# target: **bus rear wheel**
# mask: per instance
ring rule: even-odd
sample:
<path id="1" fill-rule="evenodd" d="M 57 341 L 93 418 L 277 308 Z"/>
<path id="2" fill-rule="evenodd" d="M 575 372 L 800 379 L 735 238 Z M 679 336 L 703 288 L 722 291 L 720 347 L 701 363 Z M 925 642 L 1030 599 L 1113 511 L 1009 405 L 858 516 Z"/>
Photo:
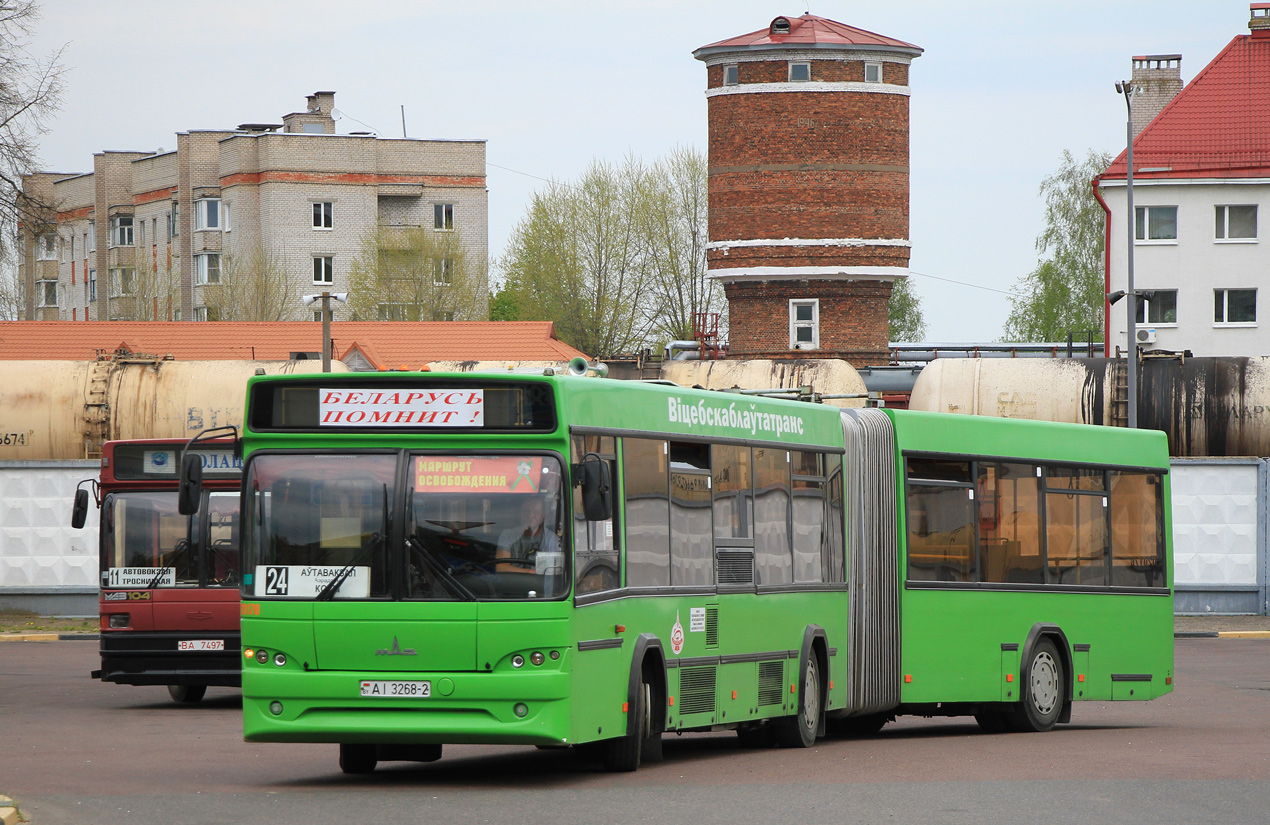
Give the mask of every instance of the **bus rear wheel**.
<path id="1" fill-rule="evenodd" d="M 374 772 L 377 765 L 377 752 L 375 744 L 362 744 L 340 743 L 339 748 L 339 766 L 344 774 L 368 774 Z"/>
<path id="2" fill-rule="evenodd" d="M 817 658 L 814 652 L 809 655 L 804 674 L 801 697 L 796 715 L 781 718 L 776 721 L 776 734 L 778 744 L 783 747 L 812 747 L 815 743 L 821 720 L 822 709 L 819 667 Z"/>
<path id="3" fill-rule="evenodd" d="M 1048 731 L 1054 726 L 1062 712 L 1066 687 L 1063 664 L 1054 643 L 1049 638 L 1041 638 L 1032 648 L 1029 659 L 1029 665 L 1024 672 L 1021 701 L 1012 711 L 1010 720 L 1014 730 L 1041 732 Z"/>
<path id="4" fill-rule="evenodd" d="M 206 686 L 202 685 L 168 685 L 168 691 L 170 696 L 174 701 L 182 703 L 198 703 L 203 699 L 206 693 Z"/>

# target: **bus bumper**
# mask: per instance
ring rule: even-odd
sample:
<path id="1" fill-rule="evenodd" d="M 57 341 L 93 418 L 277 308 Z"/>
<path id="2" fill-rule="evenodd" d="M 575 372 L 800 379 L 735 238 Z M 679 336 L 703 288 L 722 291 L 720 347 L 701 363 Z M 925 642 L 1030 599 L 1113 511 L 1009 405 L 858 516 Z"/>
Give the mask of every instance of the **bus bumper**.
<path id="1" fill-rule="evenodd" d="M 105 682 L 133 685 L 173 685 L 238 687 L 241 682 L 240 634 L 236 631 L 217 632 L 212 634 L 181 632 L 146 633 L 148 632 L 101 633 L 101 669 L 93 675 Z M 221 651 L 179 650 L 180 642 L 197 639 L 214 639 L 224 643 Z"/>
<path id="2" fill-rule="evenodd" d="M 244 673 L 244 739 L 252 742 L 319 742 L 401 744 L 569 744 L 570 727 L 569 678 L 565 672 L 515 673 L 444 672 L 440 673 L 390 673 L 310 672 L 288 673 Z M 433 694 L 427 698 L 362 698 L 359 685 L 363 679 L 390 681 L 429 681 Z"/>

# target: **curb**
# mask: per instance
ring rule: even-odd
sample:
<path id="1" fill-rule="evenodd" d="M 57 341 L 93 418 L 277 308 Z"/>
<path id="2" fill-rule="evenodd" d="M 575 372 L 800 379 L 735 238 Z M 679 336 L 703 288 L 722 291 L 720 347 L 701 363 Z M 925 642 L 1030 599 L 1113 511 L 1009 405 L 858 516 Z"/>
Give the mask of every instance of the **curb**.
<path id="1" fill-rule="evenodd" d="M 1221 631 L 1215 634 L 1222 638 L 1268 639 L 1270 639 L 1270 631 Z"/>
<path id="2" fill-rule="evenodd" d="M 100 639 L 100 634 L 92 633 L 29 633 L 7 634 L 0 633 L 0 642 L 43 642 L 65 640 L 89 640 L 96 641 Z"/>
<path id="3" fill-rule="evenodd" d="M 12 804 L 13 800 L 6 796 L 0 796 L 0 821 L 5 825 L 17 825 L 20 821 L 16 807 Z"/>

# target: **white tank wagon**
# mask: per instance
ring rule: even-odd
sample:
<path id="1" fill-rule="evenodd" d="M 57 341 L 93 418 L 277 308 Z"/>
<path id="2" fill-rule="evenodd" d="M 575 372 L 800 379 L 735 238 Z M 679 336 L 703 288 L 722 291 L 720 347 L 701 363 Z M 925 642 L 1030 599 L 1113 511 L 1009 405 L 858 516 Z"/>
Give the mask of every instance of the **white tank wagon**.
<path id="1" fill-rule="evenodd" d="M 909 409 L 1103 425 L 1124 425 L 1126 413 L 1126 362 L 1112 359 L 939 359 L 928 364 L 917 379 L 909 404 Z M 1139 364 L 1138 425 L 1143 429 L 1160 429 L 1168 435 L 1171 455 L 1177 457 L 1270 456 L 1270 358 L 1260 357 L 1180 358 L 1146 358 Z"/>
<path id="2" fill-rule="evenodd" d="M 797 390 L 801 387 L 810 387 L 812 392 L 825 396 L 857 396 L 852 398 L 826 398 L 825 403 L 841 407 L 865 407 L 868 391 L 860 375 L 848 362 L 838 359 L 757 360 L 723 359 L 724 360 L 664 361 L 661 368 L 661 378 L 685 386 L 699 386 L 707 389 L 774 390 Z"/>
<path id="3" fill-rule="evenodd" d="M 127 356 L 97 361 L 0 361 L 0 408 L 4 417 L 0 429 L 0 460 L 82 459 L 98 456 L 103 440 L 193 436 L 205 428 L 229 425 L 241 426 L 247 379 L 261 369 L 267 374 L 311 373 L 322 370 L 319 361 L 178 361 L 169 359 Z M 347 372 L 345 365 L 333 361 L 332 371 Z"/>

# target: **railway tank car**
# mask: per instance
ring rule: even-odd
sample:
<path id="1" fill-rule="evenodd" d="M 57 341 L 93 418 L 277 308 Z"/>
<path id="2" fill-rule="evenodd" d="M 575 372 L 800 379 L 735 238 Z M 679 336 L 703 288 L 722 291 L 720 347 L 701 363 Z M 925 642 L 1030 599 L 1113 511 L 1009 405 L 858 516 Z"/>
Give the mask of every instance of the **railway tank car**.
<path id="1" fill-rule="evenodd" d="M 918 377 L 909 403 L 910 409 L 1104 425 L 1125 425 L 1127 370 L 1123 359 L 1076 359 L 940 359 L 929 363 Z M 1139 364 L 1138 427 L 1163 430 L 1168 436 L 1171 456 L 1179 457 L 1270 456 L 1270 357 L 1146 357 Z"/>

